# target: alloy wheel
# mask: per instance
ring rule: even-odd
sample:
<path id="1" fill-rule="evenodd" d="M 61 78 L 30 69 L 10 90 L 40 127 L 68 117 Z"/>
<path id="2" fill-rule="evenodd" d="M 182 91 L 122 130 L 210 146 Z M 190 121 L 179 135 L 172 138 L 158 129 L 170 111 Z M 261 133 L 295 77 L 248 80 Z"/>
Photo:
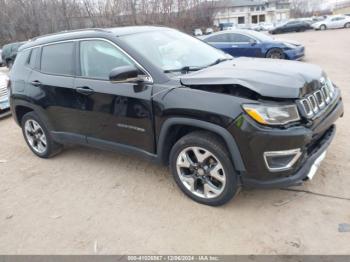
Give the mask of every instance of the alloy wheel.
<path id="1" fill-rule="evenodd" d="M 271 53 L 269 58 L 274 59 L 283 59 L 283 53 L 279 51 L 275 51 Z"/>
<path id="2" fill-rule="evenodd" d="M 43 154 L 47 149 L 47 141 L 46 136 L 42 128 L 39 124 L 39 123 L 32 119 L 30 119 L 25 122 L 25 135 L 28 142 L 32 149 L 36 152 L 40 154 Z"/>
<path id="3" fill-rule="evenodd" d="M 224 191 L 226 183 L 226 175 L 223 166 L 215 155 L 208 150 L 200 147 L 187 147 L 181 151 L 177 158 L 176 166 L 178 175 L 183 185 L 193 194 L 199 197 L 206 199 L 216 198 Z"/>

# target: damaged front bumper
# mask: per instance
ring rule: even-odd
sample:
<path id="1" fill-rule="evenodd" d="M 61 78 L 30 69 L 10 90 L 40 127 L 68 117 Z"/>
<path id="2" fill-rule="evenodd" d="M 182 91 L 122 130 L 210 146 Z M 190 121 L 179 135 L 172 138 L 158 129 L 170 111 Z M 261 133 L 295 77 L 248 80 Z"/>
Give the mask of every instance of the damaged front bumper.
<path id="1" fill-rule="evenodd" d="M 318 119 L 314 120 L 312 126 L 293 126 L 283 129 L 279 129 L 261 126 L 247 116 L 242 116 L 240 121 L 235 121 L 228 129 L 236 141 L 246 169 L 241 174 L 242 185 L 246 186 L 264 188 L 277 188 L 293 186 L 300 184 L 305 180 L 313 178 L 320 164 L 325 157 L 326 151 L 335 136 L 336 128 L 334 124 L 336 120 L 342 116 L 344 112 L 343 103 L 340 96 L 334 101 L 336 101 L 323 116 Z M 274 156 L 279 153 L 282 155 L 286 152 L 291 155 L 290 160 L 282 157 L 270 163 L 279 165 L 279 161 L 291 162 L 291 164 L 279 169 L 272 169 L 265 156 Z M 292 153 L 296 156 L 294 160 Z"/>
<path id="2" fill-rule="evenodd" d="M 333 139 L 335 135 L 336 131 L 336 127 L 332 126 L 326 133 L 317 146 L 313 151 L 308 157 L 299 170 L 293 175 L 286 177 L 278 178 L 265 181 L 261 181 L 256 179 L 251 179 L 243 177 L 243 184 L 246 186 L 256 187 L 263 188 L 274 188 L 287 187 L 291 186 L 298 185 L 304 181 L 313 178 L 317 171 L 321 163 L 324 159 L 326 155 L 326 151 Z"/>

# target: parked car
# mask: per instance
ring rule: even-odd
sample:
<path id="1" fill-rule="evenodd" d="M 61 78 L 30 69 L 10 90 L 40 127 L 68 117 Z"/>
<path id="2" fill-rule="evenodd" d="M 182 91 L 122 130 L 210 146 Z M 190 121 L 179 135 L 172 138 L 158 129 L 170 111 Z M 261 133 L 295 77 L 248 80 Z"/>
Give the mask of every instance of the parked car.
<path id="1" fill-rule="evenodd" d="M 350 12 L 349 14 L 345 14 L 345 16 L 350 16 Z"/>
<path id="2" fill-rule="evenodd" d="M 2 49 L 0 49 L 0 67 L 3 66 L 2 53 Z"/>
<path id="3" fill-rule="evenodd" d="M 258 24 L 252 26 L 251 29 L 257 31 L 268 31 L 273 29 L 274 28 L 273 24 L 265 22 L 262 22 Z"/>
<path id="4" fill-rule="evenodd" d="M 201 37 L 202 40 L 219 49 L 233 56 L 238 57 L 243 56 L 250 57 L 273 58 L 278 59 L 299 60 L 305 56 L 305 48 L 301 44 L 293 42 L 294 43 L 276 40 L 265 34 L 249 30 L 233 30 L 229 31 L 224 31 L 215 33 L 209 36 Z"/>
<path id="5" fill-rule="evenodd" d="M 0 118 L 9 113 L 10 106 L 9 103 L 9 95 L 7 86 L 8 84 L 8 76 L 3 73 L 0 72 Z"/>
<path id="6" fill-rule="evenodd" d="M 339 16 L 331 16 L 324 20 L 319 22 L 314 23 L 312 26 L 315 30 L 323 30 L 341 28 L 350 28 L 350 17 L 341 15 L 337 15 Z"/>
<path id="7" fill-rule="evenodd" d="M 9 44 L 3 46 L 2 51 L 2 55 L 1 53 L 3 63 L 9 68 L 11 68 L 15 60 L 17 53 L 19 47 L 25 43 L 26 42 L 18 42 Z"/>
<path id="8" fill-rule="evenodd" d="M 214 32 L 213 28 L 207 28 L 205 32 L 206 36 L 207 35 L 214 33 Z"/>
<path id="9" fill-rule="evenodd" d="M 196 29 L 194 29 L 193 34 L 195 36 L 202 36 L 203 34 L 202 30 L 198 28 Z"/>
<path id="10" fill-rule="evenodd" d="M 303 32 L 312 28 L 309 23 L 302 21 L 295 20 L 293 21 L 289 21 L 282 24 L 269 31 L 270 34 L 276 34 L 292 32 Z"/>
<path id="11" fill-rule="evenodd" d="M 235 24 L 230 22 L 226 23 L 220 23 L 219 25 L 220 31 L 230 30 L 231 29 L 235 28 Z"/>
<path id="12" fill-rule="evenodd" d="M 140 155 L 159 163 L 169 165 L 176 182 L 183 192 L 194 200 L 207 205 L 222 205 L 231 199 L 242 186 L 269 187 L 279 188 L 295 185 L 314 176 L 335 134 L 334 122 L 344 113 L 340 91 L 318 66 L 298 62 L 245 58 L 232 58 L 221 51 L 197 39 L 175 30 L 162 27 L 124 27 L 118 28 L 67 32 L 38 38 L 22 46 L 10 74 L 11 108 L 16 122 L 21 126 L 25 140 L 33 153 L 42 158 L 49 158 L 58 153 L 65 144 L 77 144 Z"/>

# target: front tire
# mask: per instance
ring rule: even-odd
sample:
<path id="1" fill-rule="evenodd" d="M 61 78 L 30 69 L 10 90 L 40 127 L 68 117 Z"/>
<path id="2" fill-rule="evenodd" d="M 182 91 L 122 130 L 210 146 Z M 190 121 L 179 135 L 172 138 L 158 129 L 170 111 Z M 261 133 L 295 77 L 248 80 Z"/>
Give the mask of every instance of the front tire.
<path id="1" fill-rule="evenodd" d="M 282 50 L 278 48 L 275 48 L 271 49 L 267 52 L 266 57 L 266 58 L 275 59 L 285 59 L 285 56 Z"/>
<path id="2" fill-rule="evenodd" d="M 29 112 L 23 116 L 22 121 L 21 119 L 21 124 L 23 135 L 27 144 L 31 150 L 34 154 L 41 158 L 49 158 L 60 152 L 62 146 L 54 141 L 53 140 L 45 124 L 41 120 L 35 112 Z"/>
<path id="3" fill-rule="evenodd" d="M 321 31 L 327 30 L 327 26 L 325 25 L 321 25 L 320 28 Z"/>
<path id="4" fill-rule="evenodd" d="M 216 135 L 206 132 L 199 131 L 188 134 L 179 140 L 173 147 L 170 154 L 170 168 L 176 182 L 182 191 L 190 198 L 199 203 L 212 206 L 219 206 L 225 204 L 235 196 L 239 188 L 238 177 L 228 153 L 223 143 Z"/>
<path id="5" fill-rule="evenodd" d="M 343 26 L 346 28 L 350 28 L 350 23 L 347 23 Z"/>

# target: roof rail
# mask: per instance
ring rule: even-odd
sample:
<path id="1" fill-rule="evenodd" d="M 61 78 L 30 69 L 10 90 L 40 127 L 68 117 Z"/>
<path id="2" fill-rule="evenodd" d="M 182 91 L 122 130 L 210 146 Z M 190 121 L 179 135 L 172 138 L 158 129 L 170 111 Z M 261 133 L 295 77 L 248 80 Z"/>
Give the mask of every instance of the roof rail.
<path id="1" fill-rule="evenodd" d="M 53 36 L 58 35 L 65 33 L 70 33 L 86 31 L 94 31 L 105 32 L 109 33 L 111 32 L 107 30 L 102 28 L 85 28 L 83 29 L 69 30 L 65 30 L 54 33 L 48 34 L 43 35 L 35 37 L 29 40 L 30 41 L 34 41 L 41 38 L 49 36 Z"/>

